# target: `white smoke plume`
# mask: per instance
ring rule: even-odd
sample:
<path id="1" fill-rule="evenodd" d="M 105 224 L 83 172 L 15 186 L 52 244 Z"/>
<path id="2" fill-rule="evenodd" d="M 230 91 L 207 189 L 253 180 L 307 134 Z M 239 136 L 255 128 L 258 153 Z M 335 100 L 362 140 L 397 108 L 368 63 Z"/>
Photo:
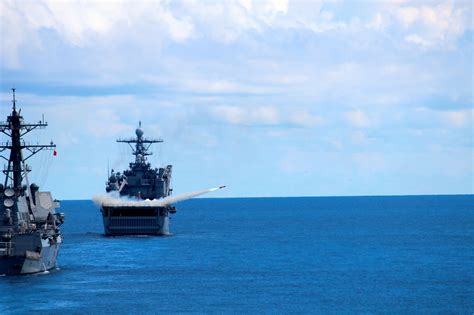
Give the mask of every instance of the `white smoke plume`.
<path id="1" fill-rule="evenodd" d="M 219 186 L 219 187 L 203 190 L 185 193 L 174 196 L 169 196 L 164 198 L 151 200 L 147 199 L 145 200 L 136 199 L 128 197 L 121 197 L 117 192 L 113 192 L 108 194 L 98 194 L 93 197 L 93 201 L 99 206 L 111 206 L 134 207 L 162 207 L 192 198 L 201 195 L 221 189 L 226 186 Z"/>

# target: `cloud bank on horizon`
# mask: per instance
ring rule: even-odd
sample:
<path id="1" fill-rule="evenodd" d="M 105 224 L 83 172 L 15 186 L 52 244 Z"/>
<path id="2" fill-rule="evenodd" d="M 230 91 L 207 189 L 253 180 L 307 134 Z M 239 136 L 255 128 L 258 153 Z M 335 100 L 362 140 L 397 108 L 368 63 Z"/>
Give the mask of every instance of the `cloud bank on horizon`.
<path id="1" fill-rule="evenodd" d="M 174 164 L 174 191 L 183 192 L 224 182 L 229 185 L 226 196 L 351 195 L 473 193 L 474 154 L 473 105 L 473 6 L 471 1 L 393 1 L 387 2 L 251 0 L 219 1 L 7 1 L 0 2 L 0 55 L 1 116 L 7 115 L 11 86 L 18 87 L 18 104 L 24 108 L 25 119 L 35 121 L 44 113 L 51 126 L 40 137 L 58 143 L 58 156 L 53 162 L 45 185 L 61 198 L 88 198 L 103 190 L 108 163 L 119 170 L 126 167 L 131 157 L 113 141 L 118 137 L 131 135 L 140 119 L 147 135 L 164 137 L 166 144 L 156 149 L 150 162 Z M 44 160 L 33 162 L 34 173 L 43 167 Z"/>

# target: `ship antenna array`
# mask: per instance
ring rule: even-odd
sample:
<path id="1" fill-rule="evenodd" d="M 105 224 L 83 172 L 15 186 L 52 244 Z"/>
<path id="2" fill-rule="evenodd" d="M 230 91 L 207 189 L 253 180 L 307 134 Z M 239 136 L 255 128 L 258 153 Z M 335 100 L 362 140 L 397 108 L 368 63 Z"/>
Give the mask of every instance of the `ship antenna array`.
<path id="1" fill-rule="evenodd" d="M 15 94 L 16 88 L 12 88 L 11 91 L 12 89 L 13 97 L 12 101 L 13 105 L 13 111 L 16 111 L 16 101 Z"/>
<path id="2" fill-rule="evenodd" d="M 139 122 L 139 127 L 136 131 L 137 138 L 120 138 L 116 140 L 119 143 L 127 143 L 130 147 L 132 151 L 132 154 L 136 156 L 135 163 L 140 164 L 146 162 L 146 156 L 152 155 L 153 153 L 148 151 L 152 144 L 156 143 L 160 143 L 165 142 L 160 138 L 143 138 L 143 131 L 141 128 L 141 122 Z"/>
<path id="3" fill-rule="evenodd" d="M 22 180 L 30 170 L 26 165 L 25 161 L 42 150 L 53 150 L 56 146 L 51 140 L 51 144 L 38 144 L 34 145 L 26 143 L 21 138 L 36 128 L 43 129 L 49 125 L 43 120 L 36 123 L 24 123 L 23 118 L 20 114 L 21 110 L 17 113 L 16 108 L 16 100 L 15 93 L 16 89 L 12 87 L 13 97 L 12 101 L 13 105 L 12 112 L 7 118 L 7 122 L 0 122 L 0 132 L 6 135 L 10 140 L 4 143 L 0 143 L 0 156 L 2 158 L 8 162 L 8 166 L 2 171 L 6 175 L 4 185 L 7 186 L 9 179 L 11 182 L 14 189 L 21 189 Z M 1 154 L 4 150 L 9 150 L 10 154 L 8 158 Z M 23 148 L 30 153 L 25 158 L 23 155 Z"/>

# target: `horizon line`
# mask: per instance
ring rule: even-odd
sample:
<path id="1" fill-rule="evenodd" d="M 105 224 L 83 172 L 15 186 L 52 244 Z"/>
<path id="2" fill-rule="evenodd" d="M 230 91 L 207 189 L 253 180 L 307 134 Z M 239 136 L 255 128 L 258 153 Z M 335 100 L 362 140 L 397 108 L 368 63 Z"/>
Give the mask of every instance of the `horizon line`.
<path id="1" fill-rule="evenodd" d="M 339 198 L 370 197 L 421 197 L 426 196 L 424 197 L 433 196 L 474 196 L 474 193 L 455 193 L 453 194 L 404 194 L 382 195 L 325 195 L 317 196 L 313 195 L 299 196 L 251 196 L 245 197 L 247 196 L 233 197 L 197 197 L 191 199 L 259 199 L 282 198 Z M 59 201 L 92 201 L 92 197 L 91 199 L 59 199 Z"/>

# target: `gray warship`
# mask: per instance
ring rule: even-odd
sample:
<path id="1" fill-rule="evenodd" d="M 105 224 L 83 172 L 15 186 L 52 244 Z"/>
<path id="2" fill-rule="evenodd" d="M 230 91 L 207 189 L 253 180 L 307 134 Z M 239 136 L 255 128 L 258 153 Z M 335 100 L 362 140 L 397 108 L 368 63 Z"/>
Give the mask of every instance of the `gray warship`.
<path id="1" fill-rule="evenodd" d="M 168 235 L 170 214 L 176 213 L 176 209 L 172 204 L 160 205 L 154 205 L 153 201 L 171 196 L 172 192 L 170 185 L 172 173 L 172 164 L 162 168 L 152 168 L 146 157 L 153 153 L 148 150 L 152 144 L 164 142 L 162 139 L 149 139 L 144 137 L 144 132 L 140 123 L 135 132 L 136 138 L 120 139 L 116 142 L 128 144 L 132 150 L 132 153 L 135 157 L 135 161 L 129 164 L 129 169 L 122 173 L 111 170 L 106 186 L 106 192 L 117 195 L 123 201 L 101 202 L 101 210 L 105 235 L 109 236 L 120 235 Z M 152 201 L 147 203 L 132 201 Z"/>
<path id="2" fill-rule="evenodd" d="M 64 214 L 55 212 L 59 207 L 59 202 L 53 199 L 50 192 L 40 191 L 38 186 L 32 182 L 30 186 L 27 175 L 32 170 L 25 162 L 31 157 L 42 150 L 55 150 L 56 146 L 52 143 L 44 145 L 26 143 L 22 137 L 37 128 L 44 128 L 48 125 L 43 121 L 36 123 L 24 123 L 21 111 L 16 109 L 15 90 L 13 88 L 13 109 L 6 122 L 0 123 L 0 131 L 8 137 L 7 141 L 0 144 L 0 152 L 9 151 L 9 157 L 0 156 L 8 162 L 3 171 L 5 175 L 4 183 L 0 185 L 0 242 L 0 274 L 7 275 L 29 274 L 46 271 L 55 267 L 58 253 L 63 239 L 59 227 L 64 221 Z"/>

